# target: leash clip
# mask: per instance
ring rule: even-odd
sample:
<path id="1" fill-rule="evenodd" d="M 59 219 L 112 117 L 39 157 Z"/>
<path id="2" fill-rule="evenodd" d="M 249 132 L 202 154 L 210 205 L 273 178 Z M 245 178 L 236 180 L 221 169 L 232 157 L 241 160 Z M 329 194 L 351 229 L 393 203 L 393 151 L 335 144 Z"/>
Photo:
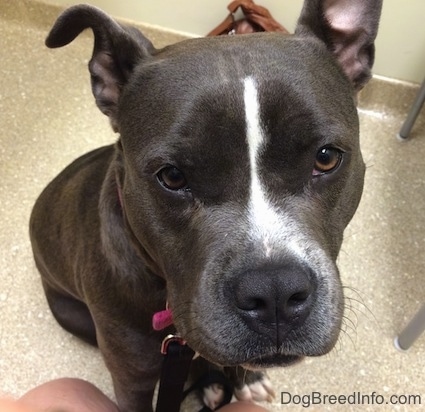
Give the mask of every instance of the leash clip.
<path id="1" fill-rule="evenodd" d="M 175 342 L 182 346 L 186 346 L 186 341 L 178 335 L 175 335 L 171 334 L 166 336 L 162 342 L 161 347 L 161 354 L 166 355 L 167 355 L 169 345 L 173 342 Z"/>

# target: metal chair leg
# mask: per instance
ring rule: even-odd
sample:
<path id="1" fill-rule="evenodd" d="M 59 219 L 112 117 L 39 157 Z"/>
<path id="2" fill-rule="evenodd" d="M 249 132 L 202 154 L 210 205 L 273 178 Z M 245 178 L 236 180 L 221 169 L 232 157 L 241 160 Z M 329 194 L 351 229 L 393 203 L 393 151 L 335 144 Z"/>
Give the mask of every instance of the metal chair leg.
<path id="1" fill-rule="evenodd" d="M 399 335 L 395 338 L 394 343 L 395 347 L 400 350 L 408 350 L 420 335 L 424 332 L 425 328 L 425 303 L 422 306 L 412 319 Z"/>
<path id="2" fill-rule="evenodd" d="M 424 80 L 414 102 L 408 114 L 406 119 L 401 128 L 399 133 L 398 133 L 397 137 L 402 140 L 407 139 L 409 135 L 419 113 L 425 101 L 425 78 Z"/>

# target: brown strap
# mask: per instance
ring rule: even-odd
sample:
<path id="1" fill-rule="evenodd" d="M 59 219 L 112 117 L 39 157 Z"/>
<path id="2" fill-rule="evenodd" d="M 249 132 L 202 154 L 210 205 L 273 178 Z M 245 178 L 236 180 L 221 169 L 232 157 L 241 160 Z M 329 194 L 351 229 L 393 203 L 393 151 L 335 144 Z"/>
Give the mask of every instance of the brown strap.
<path id="1" fill-rule="evenodd" d="M 273 18 L 269 10 L 262 6 L 254 4 L 253 0 L 234 0 L 241 3 L 241 6 L 246 18 L 250 20 L 264 29 L 264 31 L 271 31 L 281 32 L 289 34 L 289 32 Z"/>
<path id="2" fill-rule="evenodd" d="M 228 33 L 234 30 L 238 33 L 242 33 L 245 32 L 244 27 L 248 28 L 248 32 L 257 31 L 261 31 L 280 32 L 288 34 L 289 32 L 273 18 L 269 10 L 262 6 L 257 5 L 251 0 L 234 0 L 227 6 L 230 13 L 223 22 L 209 33 L 208 36 L 214 36 Z M 240 6 L 245 16 L 245 18 L 236 22 L 235 23 L 234 14 Z M 253 26 L 249 29 L 250 22 Z M 240 29 L 238 32 L 238 25 L 240 25 Z"/>
<path id="3" fill-rule="evenodd" d="M 223 22 L 209 33 L 208 32 L 207 36 L 216 36 L 220 35 L 224 33 L 229 33 L 233 28 L 233 26 L 235 22 L 233 14 L 231 12 L 226 18 Z"/>

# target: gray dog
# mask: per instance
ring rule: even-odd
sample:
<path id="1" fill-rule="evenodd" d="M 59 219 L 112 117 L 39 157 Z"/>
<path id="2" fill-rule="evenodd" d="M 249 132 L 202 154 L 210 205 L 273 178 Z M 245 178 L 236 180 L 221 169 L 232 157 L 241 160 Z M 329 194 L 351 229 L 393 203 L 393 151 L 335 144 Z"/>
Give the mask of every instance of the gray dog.
<path id="1" fill-rule="evenodd" d="M 356 93 L 369 79 L 382 0 L 306 0 L 294 35 L 260 34 L 192 39 L 158 50 L 136 29 L 120 25 L 97 8 L 81 5 L 69 8 L 57 20 L 46 41 L 47 47 L 60 47 L 72 42 L 86 27 L 94 31 L 94 51 L 89 66 L 95 101 L 120 136 L 116 144 L 98 149 L 77 159 L 52 181 L 37 200 L 30 222 L 33 251 L 50 307 L 58 322 L 67 330 L 99 348 L 112 375 L 117 401 L 122 412 L 151 411 L 154 388 L 159 376 L 161 363 L 160 344 L 165 335 L 176 330 L 201 357 L 225 370 L 235 379 L 236 395 L 241 399 L 267 400 L 272 390 L 261 368 L 290 365 L 304 357 L 322 355 L 332 350 L 340 331 L 344 300 L 336 262 L 345 228 L 355 212 L 361 197 L 365 167 L 360 153 Z M 158 332 L 152 328 L 152 314 L 164 310 L 168 302 L 175 323 Z M 207 394 L 204 399 L 207 404 L 213 403 Z"/>

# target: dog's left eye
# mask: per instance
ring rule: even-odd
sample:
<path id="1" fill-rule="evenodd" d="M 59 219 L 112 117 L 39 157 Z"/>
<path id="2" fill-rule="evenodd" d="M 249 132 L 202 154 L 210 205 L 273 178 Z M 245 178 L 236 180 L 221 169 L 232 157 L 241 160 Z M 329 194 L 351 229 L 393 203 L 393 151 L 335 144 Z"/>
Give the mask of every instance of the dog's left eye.
<path id="1" fill-rule="evenodd" d="M 328 147 L 323 147 L 317 152 L 313 174 L 315 176 L 320 175 L 331 172 L 337 168 L 340 164 L 342 159 L 342 152 L 336 148 Z"/>
<path id="2" fill-rule="evenodd" d="M 177 191 L 184 190 L 188 190 L 188 186 L 187 181 L 183 173 L 177 168 L 173 166 L 166 166 L 157 173 L 157 177 L 160 183 L 165 187 L 170 190 Z"/>

